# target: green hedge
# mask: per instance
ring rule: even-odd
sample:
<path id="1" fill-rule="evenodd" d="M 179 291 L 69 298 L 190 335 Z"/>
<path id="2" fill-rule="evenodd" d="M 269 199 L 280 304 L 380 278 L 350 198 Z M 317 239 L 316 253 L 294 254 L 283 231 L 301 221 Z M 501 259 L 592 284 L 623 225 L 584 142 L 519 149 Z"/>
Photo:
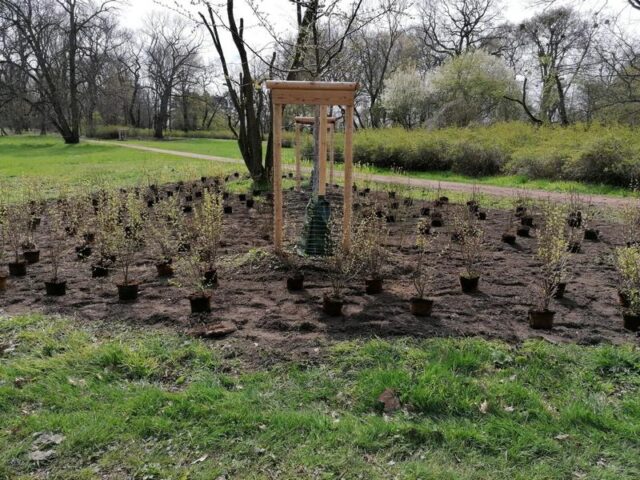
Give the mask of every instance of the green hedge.
<path id="1" fill-rule="evenodd" d="M 571 180 L 620 186 L 628 186 L 640 177 L 640 129 L 615 125 L 611 126 L 578 124 L 567 127 L 544 126 L 538 127 L 522 122 L 511 122 L 479 127 L 408 131 L 400 128 L 359 130 L 354 137 L 354 161 L 359 164 L 410 171 L 452 171 L 456 173 L 477 177 L 505 174 L 515 174 L 534 179 Z M 343 137 L 339 134 L 336 139 L 337 159 L 342 158 Z M 306 138 L 305 152 L 310 150 L 310 139 Z"/>
<path id="2" fill-rule="evenodd" d="M 153 138 L 154 133 L 152 129 L 148 129 L 120 126 L 99 126 L 91 137 L 92 138 L 107 140 L 115 140 L 119 138 L 119 131 L 124 128 L 127 132 L 127 137 L 132 138 Z M 171 130 L 164 133 L 165 137 L 170 138 L 200 138 L 223 139 L 236 139 L 230 130 L 197 130 L 186 132 L 179 130 Z"/>

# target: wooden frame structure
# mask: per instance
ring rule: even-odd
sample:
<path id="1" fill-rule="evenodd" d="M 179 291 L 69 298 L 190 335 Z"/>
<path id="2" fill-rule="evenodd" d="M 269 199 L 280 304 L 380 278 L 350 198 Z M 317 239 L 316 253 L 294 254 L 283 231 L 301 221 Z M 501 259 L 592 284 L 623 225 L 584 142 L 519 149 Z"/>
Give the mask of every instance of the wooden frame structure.
<path id="1" fill-rule="evenodd" d="M 301 148 L 301 128 L 306 125 L 315 126 L 316 122 L 316 117 L 306 117 L 302 116 L 294 118 L 295 132 L 295 167 L 296 191 L 301 191 L 301 181 L 302 177 L 301 166 L 302 153 Z M 328 138 L 329 172 L 329 184 L 332 185 L 334 176 L 335 150 L 335 133 L 336 117 L 328 117 Z"/>
<path id="2" fill-rule="evenodd" d="M 343 245 L 348 248 L 351 243 L 350 231 L 352 211 L 353 161 L 353 124 L 355 97 L 358 86 L 357 82 L 273 81 L 267 81 L 266 86 L 271 92 L 273 111 L 272 123 L 274 135 L 273 181 L 274 201 L 274 246 L 277 252 L 281 252 L 283 248 L 283 206 L 282 183 L 282 119 L 284 107 L 293 104 L 318 106 L 320 110 L 318 138 L 318 189 L 318 196 L 324 196 L 326 192 L 326 162 L 327 156 L 328 106 L 339 105 L 345 107 L 344 183 L 343 232 Z"/>

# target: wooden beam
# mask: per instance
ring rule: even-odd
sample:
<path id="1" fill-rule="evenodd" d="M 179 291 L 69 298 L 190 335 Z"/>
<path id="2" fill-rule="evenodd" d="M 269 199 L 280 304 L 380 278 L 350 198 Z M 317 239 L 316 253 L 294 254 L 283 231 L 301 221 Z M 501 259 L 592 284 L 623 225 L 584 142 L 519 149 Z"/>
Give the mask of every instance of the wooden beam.
<path id="1" fill-rule="evenodd" d="M 315 123 L 315 117 L 295 117 L 295 120 L 294 118 L 296 124 L 309 125 L 314 125 Z M 327 120 L 329 124 L 335 124 L 338 118 L 334 117 L 328 117 Z"/>
<path id="2" fill-rule="evenodd" d="M 334 181 L 334 172 L 335 150 L 335 125 L 330 125 L 328 134 L 329 138 L 329 157 L 330 167 L 329 184 L 333 187 Z"/>
<path id="3" fill-rule="evenodd" d="M 296 186 L 296 191 L 299 192 L 301 191 L 301 159 L 302 155 L 301 134 L 301 128 L 302 128 L 300 124 L 295 124 L 295 164 Z"/>
<path id="4" fill-rule="evenodd" d="M 355 92 L 358 88 L 358 82 L 333 82 L 311 81 L 296 81 L 274 80 L 267 80 L 266 85 L 268 89 L 273 90 L 287 89 L 288 90 L 308 90 L 331 91 L 344 91 Z"/>
<path id="5" fill-rule="evenodd" d="M 326 172 L 327 150 L 327 106 L 323 105 L 318 107 L 320 112 L 319 119 L 318 144 L 318 196 L 325 196 L 326 192 Z"/>
<path id="6" fill-rule="evenodd" d="M 353 106 L 346 107 L 345 122 L 345 133 L 344 156 L 344 196 L 343 219 L 343 245 L 347 250 L 351 245 L 351 229 L 352 207 L 353 183 L 353 132 L 354 128 L 353 124 L 354 110 Z"/>
<path id="7" fill-rule="evenodd" d="M 273 168 L 274 219 L 274 246 L 277 253 L 283 252 L 283 216 L 282 171 L 282 114 L 283 106 L 274 102 L 273 107 L 273 131 L 274 135 Z"/>

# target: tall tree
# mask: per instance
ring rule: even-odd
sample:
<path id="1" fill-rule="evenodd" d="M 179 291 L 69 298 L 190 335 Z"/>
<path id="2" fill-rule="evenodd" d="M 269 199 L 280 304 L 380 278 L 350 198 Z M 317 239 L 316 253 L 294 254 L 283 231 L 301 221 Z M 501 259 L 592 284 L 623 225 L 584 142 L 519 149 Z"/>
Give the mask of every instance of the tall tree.
<path id="1" fill-rule="evenodd" d="M 5 58 L 1 61 L 22 69 L 37 86 L 50 107 L 51 121 L 66 143 L 71 144 L 79 143 L 81 113 L 78 95 L 80 81 L 78 71 L 78 64 L 81 53 L 79 47 L 83 37 L 92 35 L 97 19 L 109 11 L 115 0 L 105 0 L 99 3 L 95 3 L 89 0 L 0 0 L 0 14 L 13 35 L 25 42 L 29 50 L 29 61 L 22 64 L 16 63 L 12 57 Z"/>
<path id="2" fill-rule="evenodd" d="M 156 14 L 150 17 L 146 30 L 146 44 L 147 70 L 152 90 L 156 97 L 156 108 L 154 118 L 154 138 L 162 139 L 169 120 L 169 109 L 174 91 L 184 77 L 186 71 L 198 67 L 198 53 L 202 42 L 194 33 L 185 20 L 181 17 Z"/>

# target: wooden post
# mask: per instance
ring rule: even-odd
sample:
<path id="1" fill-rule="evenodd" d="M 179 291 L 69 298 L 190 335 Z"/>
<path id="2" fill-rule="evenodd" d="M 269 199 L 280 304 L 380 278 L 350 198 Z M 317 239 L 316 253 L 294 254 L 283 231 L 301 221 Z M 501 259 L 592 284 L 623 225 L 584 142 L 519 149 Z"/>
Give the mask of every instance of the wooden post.
<path id="1" fill-rule="evenodd" d="M 274 210 L 274 245 L 276 253 L 281 253 L 283 249 L 283 209 L 282 186 L 282 160 L 281 156 L 282 136 L 282 105 L 274 103 L 273 108 L 273 130 L 274 136 L 273 145 L 274 149 L 273 154 L 273 178 Z"/>
<path id="2" fill-rule="evenodd" d="M 344 196 L 343 219 L 343 245 L 347 250 L 351 245 L 351 229 L 352 207 L 353 183 L 353 126 L 354 106 L 350 105 L 346 107 L 345 118 L 345 133 L 344 156 Z"/>
<path id="3" fill-rule="evenodd" d="M 327 108 L 324 104 L 319 107 L 320 113 L 320 121 L 318 133 L 318 196 L 325 196 L 326 192 L 326 174 L 327 152 Z"/>
<path id="4" fill-rule="evenodd" d="M 330 170 L 329 183 L 332 187 L 334 183 L 334 171 L 335 149 L 335 137 L 334 139 L 335 131 L 335 123 L 331 123 L 329 127 L 329 148 Z"/>
<path id="5" fill-rule="evenodd" d="M 295 164 L 296 186 L 296 191 L 299 192 L 301 191 L 301 155 L 302 157 L 301 148 L 301 125 L 297 123 L 295 125 Z"/>

